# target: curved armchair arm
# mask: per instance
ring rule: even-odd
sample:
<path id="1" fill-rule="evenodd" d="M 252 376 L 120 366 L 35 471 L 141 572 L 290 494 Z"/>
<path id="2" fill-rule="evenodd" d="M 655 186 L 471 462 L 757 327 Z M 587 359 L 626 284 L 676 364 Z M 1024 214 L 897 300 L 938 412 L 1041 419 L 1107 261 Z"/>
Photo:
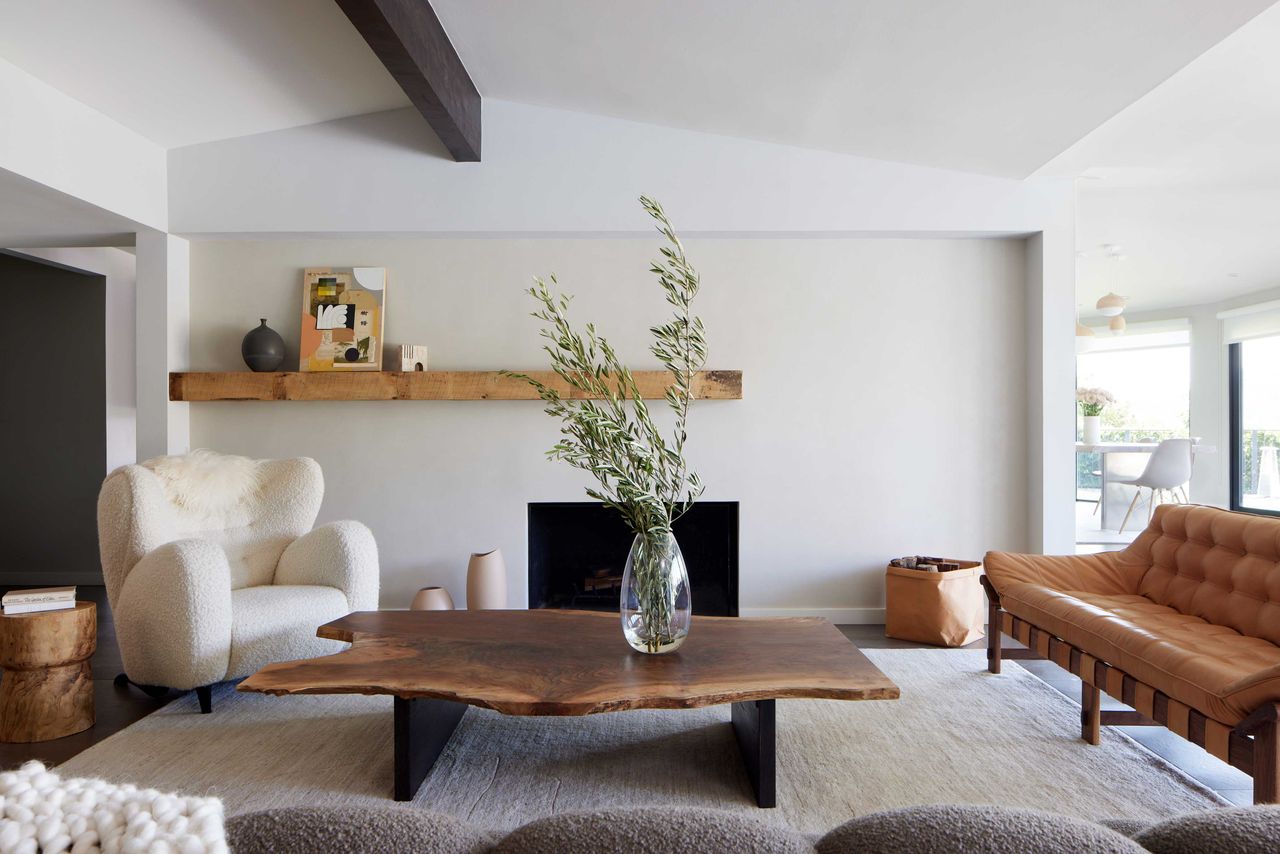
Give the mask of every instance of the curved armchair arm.
<path id="1" fill-rule="evenodd" d="M 337 588 L 346 595 L 351 611 L 374 610 L 378 607 L 379 573 L 377 549 L 372 532 L 364 524 L 354 521 L 338 521 L 318 527 L 294 541 L 284 551 L 276 569 L 274 585 L 322 585 Z"/>
<path id="2" fill-rule="evenodd" d="M 124 580 L 113 616 L 126 673 L 136 682 L 185 690 L 225 680 L 229 661 L 232 622 L 230 569 L 224 551 L 214 543 L 196 538 L 169 542 L 148 553 L 135 565 Z"/>

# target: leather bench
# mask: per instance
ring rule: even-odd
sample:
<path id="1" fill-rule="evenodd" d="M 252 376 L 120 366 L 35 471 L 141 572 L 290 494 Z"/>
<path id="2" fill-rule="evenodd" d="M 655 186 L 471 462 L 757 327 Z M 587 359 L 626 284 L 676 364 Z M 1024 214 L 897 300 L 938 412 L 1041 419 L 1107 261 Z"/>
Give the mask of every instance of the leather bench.
<path id="1" fill-rule="evenodd" d="M 989 598 L 988 669 L 998 674 L 1002 658 L 1047 657 L 1082 678 L 1082 738 L 1096 745 L 1101 724 L 1163 725 L 1254 777 L 1255 803 L 1280 803 L 1277 738 L 1280 705 L 1280 520 L 1200 506 L 1167 505 L 1157 508 L 1147 529 L 1124 551 L 1065 557 L 991 552 L 986 555 L 984 584 Z M 1104 691 L 1137 711 L 1102 712 L 1098 693 Z M 1002 650 L 1001 633 L 1023 642 L 1030 650 Z"/>

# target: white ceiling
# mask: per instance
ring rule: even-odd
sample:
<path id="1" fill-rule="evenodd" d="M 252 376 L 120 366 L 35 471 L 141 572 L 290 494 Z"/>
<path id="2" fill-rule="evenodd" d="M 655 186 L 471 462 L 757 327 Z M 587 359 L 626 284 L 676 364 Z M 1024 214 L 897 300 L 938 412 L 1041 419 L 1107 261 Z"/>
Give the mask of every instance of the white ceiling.
<path id="1" fill-rule="evenodd" d="M 543 0 L 433 0 L 439 16 L 484 95 L 665 125 L 994 175 L 1025 177 L 1269 5 L 1272 0 L 1046 0 L 791 0 L 648 0 L 644 3 Z"/>
<path id="2" fill-rule="evenodd" d="M 282 129 L 407 105 L 409 100 L 332 0 L 0 0 L 0 56 L 27 72 L 166 148 Z"/>
<path id="3" fill-rule="evenodd" d="M 27 248 L 73 246 L 125 246 L 133 244 L 140 224 L 0 168 L 0 248 Z"/>
<path id="4" fill-rule="evenodd" d="M 1263 13 L 1047 165 L 1041 174 L 1079 175 L 1077 221 L 1079 299 L 1087 308 L 1109 289 L 1130 297 L 1133 311 L 1213 302 L 1280 286 L 1280 95 L 1280 5 Z M 1109 261 L 1101 244 L 1119 244 L 1127 258 L 1122 262 Z"/>
<path id="5" fill-rule="evenodd" d="M 672 126 L 1017 178 L 1030 173 L 1266 7 L 1272 0 L 1154 0 L 1043 2 L 997 0 L 648 0 L 644 3 L 549 0 L 434 0 L 442 21 L 483 95 Z M 332 0 L 0 0 L 0 56 L 166 148 L 222 139 L 403 106 L 406 98 Z"/>
<path id="6" fill-rule="evenodd" d="M 443 22 L 484 96 L 900 161 L 1007 176 L 1081 173 L 1078 227 L 1081 302 L 1088 304 L 1112 287 L 1132 297 L 1134 310 L 1207 302 L 1280 284 L 1280 5 L 1251 20 L 1273 0 L 1081 0 L 1031 3 L 1013 0 L 653 0 L 641 4 L 559 0 L 433 0 Z M 0 0 L 0 56 L 166 148 L 211 141 L 405 106 L 407 99 L 332 0 Z M 134 229 L 128 223 L 0 173 L 0 246 L 111 242 Z M 1121 244 L 1129 259 L 1118 266 L 1097 249 L 1103 243 Z"/>

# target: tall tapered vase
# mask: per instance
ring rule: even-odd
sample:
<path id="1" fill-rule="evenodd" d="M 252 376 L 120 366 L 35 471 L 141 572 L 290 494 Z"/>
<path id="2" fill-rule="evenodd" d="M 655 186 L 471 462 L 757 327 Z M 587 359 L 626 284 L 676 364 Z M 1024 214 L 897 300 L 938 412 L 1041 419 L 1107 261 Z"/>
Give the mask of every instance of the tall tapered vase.
<path id="1" fill-rule="evenodd" d="M 644 536 L 637 535 L 633 542 L 625 566 L 620 606 L 623 633 L 628 643 L 638 652 L 654 654 L 672 652 L 679 648 L 688 634 L 691 621 L 691 601 L 687 571 L 681 551 L 675 537 L 669 533 Z"/>
<path id="2" fill-rule="evenodd" d="M 472 554 L 469 561 L 467 579 L 467 609 L 472 610 L 507 609 L 507 583 L 505 562 L 499 548 L 489 552 Z"/>

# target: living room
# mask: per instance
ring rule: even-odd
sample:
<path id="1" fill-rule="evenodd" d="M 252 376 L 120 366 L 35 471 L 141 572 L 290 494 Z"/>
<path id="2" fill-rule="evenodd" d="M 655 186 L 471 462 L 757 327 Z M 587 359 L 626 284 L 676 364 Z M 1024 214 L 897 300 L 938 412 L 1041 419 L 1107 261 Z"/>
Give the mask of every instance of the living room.
<path id="1" fill-rule="evenodd" d="M 799 9 L 717 2 L 609 5 L 405 0 L 283 0 L 272 3 L 0 3 L 0 264 L 43 354 L 5 367 L 10 468 L 0 624 L 0 750 L 3 850 L 109 850 L 141 831 L 122 820 L 71 814 L 93 784 L 121 806 L 177 850 L 411 850 L 1157 851 L 1275 849 L 1279 640 L 1280 524 L 1267 502 L 1280 398 L 1260 347 L 1280 333 L 1273 240 L 1276 108 L 1265 95 L 1280 18 L 1268 2 L 1152 4 L 810 3 Z M 1078 388 L 1112 385 L 1098 436 L 1080 410 Z M 1158 353 L 1159 383 L 1106 355 Z M 1088 618 L 1109 620 L 1132 634 L 1087 633 Z M 1172 633 L 1152 652 L 1135 639 L 1158 628 Z M 1186 475 L 1155 476 L 1180 448 Z"/>

